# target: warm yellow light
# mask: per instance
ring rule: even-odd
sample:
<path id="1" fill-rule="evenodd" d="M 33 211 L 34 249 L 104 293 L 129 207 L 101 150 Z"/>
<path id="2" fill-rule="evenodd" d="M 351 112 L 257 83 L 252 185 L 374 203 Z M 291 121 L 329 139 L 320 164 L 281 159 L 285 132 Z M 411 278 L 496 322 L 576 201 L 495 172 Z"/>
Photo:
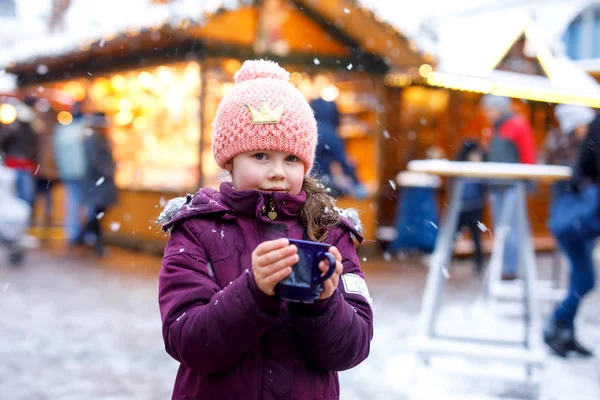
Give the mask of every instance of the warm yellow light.
<path id="1" fill-rule="evenodd" d="M 422 64 L 419 69 L 419 73 L 421 77 L 425 78 L 434 71 L 433 70 L 431 66 L 432 65 L 426 64 Z"/>
<path id="2" fill-rule="evenodd" d="M 164 66 L 162 66 L 158 68 L 158 78 L 159 82 L 165 85 L 166 85 L 170 84 L 173 80 L 173 76 L 169 68 Z"/>
<path id="3" fill-rule="evenodd" d="M 133 118 L 131 111 L 127 110 L 123 110 L 115 115 L 115 123 L 120 126 L 123 126 L 128 124 L 132 122 Z"/>
<path id="4" fill-rule="evenodd" d="M 121 75 L 117 74 L 118 75 L 114 75 L 111 79 L 111 83 L 113 87 L 116 91 L 124 91 L 127 87 L 127 79 L 125 78 Z"/>
<path id="5" fill-rule="evenodd" d="M 73 117 L 71 113 L 67 111 L 62 111 L 58 113 L 57 118 L 58 122 L 63 125 L 69 125 L 72 123 L 73 119 Z"/>
<path id="6" fill-rule="evenodd" d="M 290 83 L 291 83 L 295 86 L 297 86 L 302 82 L 303 78 L 302 74 L 298 72 L 294 72 L 290 74 Z"/>
<path id="7" fill-rule="evenodd" d="M 334 85 L 326 85 L 321 91 L 321 96 L 324 100 L 329 101 L 331 102 L 336 100 L 339 94 L 339 89 Z"/>
<path id="8" fill-rule="evenodd" d="M 94 83 L 91 89 L 91 94 L 93 98 L 98 100 L 102 98 L 109 92 L 109 88 L 110 82 L 108 79 L 104 78 L 98 78 Z"/>
<path id="9" fill-rule="evenodd" d="M 117 106 L 120 111 L 129 110 L 130 110 L 132 106 L 130 101 L 126 99 L 122 99 L 118 101 L 118 106 Z"/>
<path id="10" fill-rule="evenodd" d="M 236 74 L 234 73 L 239 70 L 241 66 L 241 62 L 237 60 L 233 59 L 229 59 L 224 63 L 224 67 L 225 71 L 231 75 L 232 75 Z"/>
<path id="11" fill-rule="evenodd" d="M 140 117 L 136 117 L 133 122 L 133 125 L 135 129 L 140 131 L 145 130 L 148 126 L 148 118 L 143 116 L 138 116 Z"/>
<path id="12" fill-rule="evenodd" d="M 71 94 L 76 101 L 80 101 L 84 100 L 85 96 L 85 90 L 81 84 L 77 81 L 70 81 L 72 82 L 67 82 L 62 88 L 62 89 L 70 94 Z"/>
<path id="13" fill-rule="evenodd" d="M 598 108 L 600 105 L 600 98 L 591 96 L 578 95 L 567 93 L 558 93 L 545 89 L 537 89 L 524 87 L 516 85 L 495 83 L 486 79 L 460 76 L 433 72 L 427 76 L 426 82 L 431 86 L 441 87 L 453 90 L 466 91 L 480 93 L 487 93 L 514 98 L 536 101 L 554 103 L 566 103 L 582 105 Z"/>
<path id="14" fill-rule="evenodd" d="M 142 71 L 138 76 L 138 81 L 140 85 L 144 88 L 148 89 L 153 87 L 155 82 L 153 77 L 149 72 L 145 71 Z"/>
<path id="15" fill-rule="evenodd" d="M 186 68 L 186 72 L 194 73 L 199 74 L 200 72 L 200 65 L 196 62 L 191 62 L 187 64 Z"/>
<path id="16" fill-rule="evenodd" d="M 5 104 L 0 104 L 0 122 L 7 125 L 13 123 L 16 119 L 17 115 L 17 111 L 15 107 L 13 105 L 4 103 Z"/>
<path id="17" fill-rule="evenodd" d="M 199 64 L 195 62 L 191 62 L 186 66 L 185 73 L 185 77 L 186 81 L 190 84 L 198 84 L 200 80 L 200 68 Z"/>
<path id="18" fill-rule="evenodd" d="M 114 142 L 115 143 L 119 145 L 125 144 L 127 141 L 127 134 L 122 130 L 115 130 L 112 137 Z"/>
<path id="19" fill-rule="evenodd" d="M 221 84 L 221 95 L 224 96 L 231 90 L 233 89 L 234 85 L 234 84 L 228 82 Z"/>

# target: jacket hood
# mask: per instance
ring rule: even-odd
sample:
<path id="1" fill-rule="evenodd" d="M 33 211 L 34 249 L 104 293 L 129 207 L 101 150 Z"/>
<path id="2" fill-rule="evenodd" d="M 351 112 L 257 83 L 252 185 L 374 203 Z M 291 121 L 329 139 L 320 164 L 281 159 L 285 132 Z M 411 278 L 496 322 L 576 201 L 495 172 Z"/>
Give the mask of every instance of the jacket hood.
<path id="1" fill-rule="evenodd" d="M 197 193 L 175 198 L 168 201 L 157 220 L 157 224 L 161 225 L 164 231 L 169 232 L 174 224 L 196 217 L 213 215 L 227 219 L 232 219 L 240 216 L 268 220 L 265 214 L 270 206 L 270 202 L 272 198 L 278 220 L 296 220 L 307 197 L 304 191 L 297 195 L 291 195 L 286 192 L 265 192 L 254 190 L 236 191 L 230 182 L 225 182 L 220 185 L 219 191 L 209 188 L 201 188 Z M 340 216 L 341 224 L 354 235 L 362 243 L 362 226 L 357 211 L 353 209 L 343 209 L 335 207 L 329 212 L 335 212 Z"/>

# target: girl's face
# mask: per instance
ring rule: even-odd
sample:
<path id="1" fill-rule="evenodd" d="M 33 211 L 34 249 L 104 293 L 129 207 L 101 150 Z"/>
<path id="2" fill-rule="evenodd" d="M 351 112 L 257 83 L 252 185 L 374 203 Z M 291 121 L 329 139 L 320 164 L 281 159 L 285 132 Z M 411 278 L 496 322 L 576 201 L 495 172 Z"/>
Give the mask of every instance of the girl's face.
<path id="1" fill-rule="evenodd" d="M 294 154 L 277 151 L 262 150 L 242 153 L 236 156 L 226 164 L 226 169 L 231 173 L 234 188 L 239 191 L 246 190 L 257 190 L 270 192 L 279 191 L 289 192 L 292 196 L 300 193 L 304 178 L 304 164 Z"/>

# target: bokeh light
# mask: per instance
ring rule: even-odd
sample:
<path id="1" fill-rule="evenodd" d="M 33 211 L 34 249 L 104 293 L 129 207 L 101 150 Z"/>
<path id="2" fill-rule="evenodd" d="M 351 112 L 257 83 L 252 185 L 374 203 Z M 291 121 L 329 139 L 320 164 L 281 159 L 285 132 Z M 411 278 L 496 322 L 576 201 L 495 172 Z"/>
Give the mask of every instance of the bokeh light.
<path id="1" fill-rule="evenodd" d="M 7 125 L 13 123 L 16 119 L 17 115 L 17 111 L 15 107 L 14 106 L 10 104 L 4 103 L 5 104 L 0 104 L 0 122 Z"/>
<path id="2" fill-rule="evenodd" d="M 69 125 L 72 123 L 73 119 L 73 117 L 71 113 L 67 111 L 62 111 L 58 113 L 57 118 L 58 122 L 63 125 Z"/>

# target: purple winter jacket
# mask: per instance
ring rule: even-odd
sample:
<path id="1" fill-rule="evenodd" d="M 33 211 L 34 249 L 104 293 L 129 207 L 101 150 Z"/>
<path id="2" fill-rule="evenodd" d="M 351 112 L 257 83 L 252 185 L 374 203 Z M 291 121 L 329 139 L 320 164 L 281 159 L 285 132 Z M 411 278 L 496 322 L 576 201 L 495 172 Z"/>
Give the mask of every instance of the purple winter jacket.
<path id="1" fill-rule="evenodd" d="M 373 318 L 368 291 L 364 283 L 353 239 L 363 240 L 350 219 L 342 217 L 342 223 L 328 232 L 327 242 L 337 247 L 342 255 L 344 270 L 337 290 L 328 300 L 318 300 L 311 304 L 289 303 L 263 293 L 257 286 L 251 272 L 251 253 L 260 242 L 284 237 L 304 239 L 304 229 L 298 221 L 299 210 L 306 198 L 304 191 L 295 197 L 283 192 L 235 191 L 229 183 L 223 183 L 219 192 L 206 188 L 180 202 L 178 210 L 163 227 L 171 233 L 165 252 L 159 277 L 159 301 L 166 351 L 181 364 L 176 379 L 172 399 L 299 400 L 339 399 L 339 385 L 337 372 L 356 366 L 368 357 L 373 331 Z M 265 207 L 273 197 L 277 216 L 273 222 L 266 216 Z"/>

